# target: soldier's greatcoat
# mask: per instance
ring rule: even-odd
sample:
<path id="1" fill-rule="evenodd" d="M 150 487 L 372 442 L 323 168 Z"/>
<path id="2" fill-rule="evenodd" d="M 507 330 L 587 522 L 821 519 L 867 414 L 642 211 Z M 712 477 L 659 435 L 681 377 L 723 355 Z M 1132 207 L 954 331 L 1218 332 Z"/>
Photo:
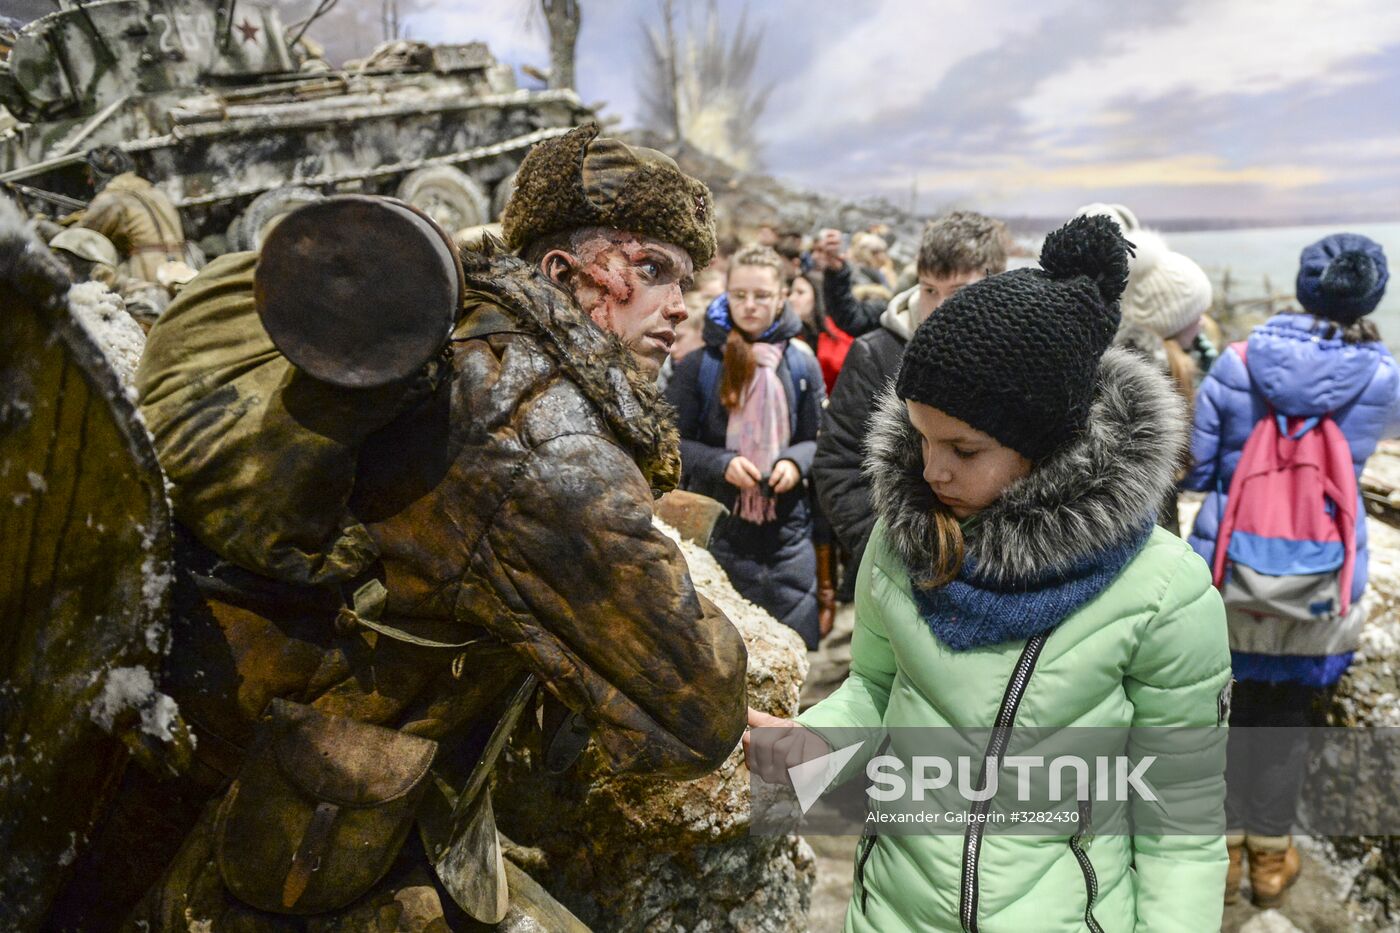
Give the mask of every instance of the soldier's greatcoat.
<path id="1" fill-rule="evenodd" d="M 168 261 L 184 261 L 186 257 L 185 235 L 179 215 L 167 196 L 145 179 L 130 172 L 113 177 L 92 201 L 84 213 L 79 225 L 99 232 L 111 240 L 123 257 L 121 273 L 152 283 L 157 283 L 157 270 Z"/>
<path id="2" fill-rule="evenodd" d="M 466 309 L 452 337 L 450 375 L 433 394 L 364 444 L 351 505 L 382 555 L 373 572 L 389 593 L 376 630 L 357 625 L 321 594 L 257 578 L 206 555 L 190 573 L 167 682 L 196 734 L 211 801 L 231 775 L 270 699 L 282 698 L 440 741 L 439 764 L 468 765 L 526 671 L 591 725 L 593 742 L 615 767 L 688 779 L 714 769 L 734 749 L 744 729 L 746 653 L 739 633 L 717 609 L 696 595 L 680 550 L 651 524 L 653 493 L 673 486 L 679 473 L 678 437 L 664 404 L 619 342 L 583 316 L 567 295 L 514 257 L 478 257 L 469 265 Z M 211 805 L 141 912 L 158 929 L 186 929 L 192 919 L 264 928 L 224 890 L 208 839 Z M 396 883 L 432 900 L 423 852 L 412 839 L 395 871 L 347 912 L 348 930 L 369 903 L 394 903 Z M 425 647 L 386 631 L 455 647 Z"/>

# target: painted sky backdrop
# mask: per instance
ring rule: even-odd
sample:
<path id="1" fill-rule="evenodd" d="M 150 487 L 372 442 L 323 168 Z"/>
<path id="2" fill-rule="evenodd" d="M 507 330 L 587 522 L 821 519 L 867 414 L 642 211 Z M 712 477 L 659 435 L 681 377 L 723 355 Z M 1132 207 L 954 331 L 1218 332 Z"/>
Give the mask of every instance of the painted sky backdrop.
<path id="1" fill-rule="evenodd" d="M 1400 2 L 1393 0 L 902 0 L 716 0 L 725 20 L 735 22 L 743 9 L 766 30 L 758 80 L 774 87 L 761 129 L 766 170 L 804 188 L 846 196 L 881 195 L 907 207 L 915 191 L 921 213 L 961 205 L 1008 215 L 1061 216 L 1087 200 L 1121 200 L 1159 223 L 1177 218 L 1252 219 L 1264 221 L 1400 220 Z M 584 14 L 578 54 L 578 89 L 587 102 L 605 100 L 626 127 L 637 124 L 644 23 L 657 23 L 660 0 L 580 0 Z M 503 61 L 547 67 L 545 27 L 534 0 L 397 0 L 411 37 L 433 41 L 486 40 Z M 380 36 L 381 0 L 339 0 L 339 6 L 311 31 L 339 57 L 365 53 Z M 52 0 L 0 0 L 0 11 L 26 19 L 51 8 Z M 317 0 L 273 0 L 289 23 L 310 12 Z M 674 0 L 698 22 L 710 0 Z"/>
<path id="2" fill-rule="evenodd" d="M 850 196 L 880 194 L 904 206 L 916 188 L 921 212 L 959 205 L 1010 214 L 1059 215 L 1089 200 L 1120 200 L 1153 218 L 1252 218 L 1275 223 L 1298 219 L 1400 219 L 1400 4 L 1390 0 L 1169 0 L 1152 3 L 1088 0 L 768 0 L 748 4 L 751 19 L 765 27 L 765 54 L 757 77 L 775 86 L 760 133 L 767 170 L 802 187 Z M 578 84 L 585 101 L 605 100 L 626 126 L 638 121 L 637 79 L 644 48 L 640 23 L 657 20 L 657 0 L 581 0 L 584 16 L 579 45 Z M 408 18 L 413 37 L 442 41 L 483 38 L 503 60 L 548 66 L 543 21 L 527 15 L 530 4 L 492 0 L 440 0 Z M 737 17 L 744 0 L 718 0 L 725 17 Z"/>

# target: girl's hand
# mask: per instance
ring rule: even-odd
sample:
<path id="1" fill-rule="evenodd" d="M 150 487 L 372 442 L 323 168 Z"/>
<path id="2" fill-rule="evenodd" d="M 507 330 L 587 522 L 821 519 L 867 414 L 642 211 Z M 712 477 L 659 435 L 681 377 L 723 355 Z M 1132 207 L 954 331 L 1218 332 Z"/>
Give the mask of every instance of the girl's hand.
<path id="1" fill-rule="evenodd" d="M 776 462 L 770 475 L 770 485 L 776 495 L 785 493 L 794 488 L 801 479 L 800 471 L 794 462 L 785 459 Z"/>
<path id="2" fill-rule="evenodd" d="M 749 729 L 758 728 L 763 732 L 756 733 L 746 730 L 742 739 L 747 763 L 751 771 L 770 784 L 791 784 L 788 769 L 804 762 L 829 754 L 831 749 L 821 737 L 791 720 L 773 716 L 750 707 L 748 711 Z"/>
<path id="3" fill-rule="evenodd" d="M 743 456 L 735 456 L 729 463 L 725 470 L 724 479 L 732 485 L 742 490 L 752 489 L 761 479 L 763 475 L 752 462 Z"/>

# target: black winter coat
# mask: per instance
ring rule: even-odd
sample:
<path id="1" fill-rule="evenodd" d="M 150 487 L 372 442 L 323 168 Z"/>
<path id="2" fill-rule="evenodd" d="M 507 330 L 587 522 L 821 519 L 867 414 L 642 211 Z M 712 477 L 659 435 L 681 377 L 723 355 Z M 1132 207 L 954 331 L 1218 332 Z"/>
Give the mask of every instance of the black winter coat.
<path id="1" fill-rule="evenodd" d="M 870 501 L 869 482 L 862 472 L 866 440 L 881 391 L 895 378 L 906 341 L 884 326 L 853 341 L 826 408 L 813 464 L 813 476 L 819 501 L 837 539 L 852 557 L 846 578 L 853 579 L 875 523 Z"/>
<path id="2" fill-rule="evenodd" d="M 823 295 L 827 316 L 848 334 L 857 337 L 880 330 L 880 319 L 888 304 L 888 300 L 878 299 L 860 300 L 853 294 L 852 267 L 847 263 L 838 268 L 825 270 L 822 277 Z"/>
<path id="3" fill-rule="evenodd" d="M 809 484 L 825 392 L 819 362 L 806 346 L 797 342 L 799 349 L 786 353 L 777 370 L 794 416 L 790 442 L 778 458 L 792 460 L 804 479 L 797 487 L 777 497 L 777 520 L 759 526 L 732 515 L 715 530 L 710 549 L 739 593 L 799 633 L 810 649 L 815 649 L 818 638 L 815 555 L 811 539 L 813 520 Z M 665 393 L 678 412 L 684 488 L 715 498 L 733 511 L 739 491 L 724 479 L 724 472 L 737 452 L 725 448 L 729 414 L 719 400 L 719 385 L 701 386 L 702 362 L 706 355 L 721 361 L 727 333 L 728 313 L 726 304 L 719 316 L 712 312 L 705 323 L 706 346 L 679 361 Z M 769 341 L 793 340 L 802 327 L 794 312 L 785 308 Z M 794 373 L 789 360 L 801 360 Z"/>

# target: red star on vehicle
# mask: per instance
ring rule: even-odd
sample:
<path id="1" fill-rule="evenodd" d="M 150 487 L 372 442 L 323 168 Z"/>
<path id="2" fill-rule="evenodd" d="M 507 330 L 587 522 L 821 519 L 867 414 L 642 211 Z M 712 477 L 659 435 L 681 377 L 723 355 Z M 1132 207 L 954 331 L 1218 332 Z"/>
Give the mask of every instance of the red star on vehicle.
<path id="1" fill-rule="evenodd" d="M 251 41 L 256 42 L 257 33 L 259 32 L 259 27 L 252 24 L 245 17 L 241 23 L 236 27 L 242 34 L 242 41 L 247 42 Z"/>

